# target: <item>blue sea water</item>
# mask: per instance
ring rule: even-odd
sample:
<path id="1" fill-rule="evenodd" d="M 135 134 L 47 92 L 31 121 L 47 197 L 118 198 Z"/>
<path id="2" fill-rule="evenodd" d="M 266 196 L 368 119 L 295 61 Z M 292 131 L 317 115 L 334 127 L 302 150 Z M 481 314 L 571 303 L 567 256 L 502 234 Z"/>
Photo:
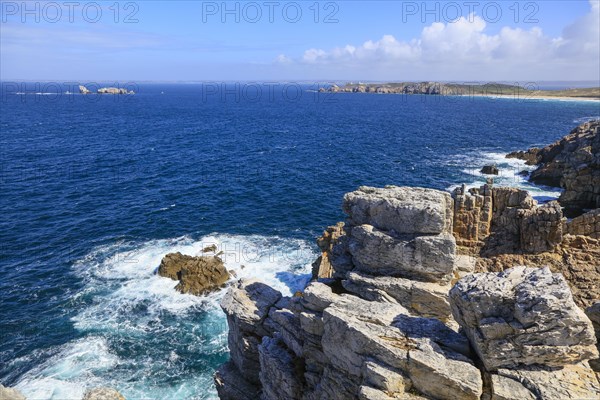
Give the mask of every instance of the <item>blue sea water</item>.
<path id="1" fill-rule="evenodd" d="M 259 94 L 253 89 L 228 83 L 227 92 L 198 84 L 140 84 L 134 96 L 35 95 L 36 89 L 14 90 L 14 85 L 3 85 L 0 119 L 0 382 L 21 389 L 31 399 L 79 399 L 87 386 L 113 386 L 130 399 L 215 399 L 212 377 L 215 368 L 227 359 L 226 322 L 217 304 L 222 292 L 199 298 L 174 291 L 176 282 L 154 275 L 163 255 L 173 251 L 198 255 L 205 246 L 214 243 L 224 251 L 225 263 L 241 277 L 258 277 L 288 294 L 303 287 L 317 252 L 314 240 L 326 226 L 344 218 L 340 208 L 342 195 L 362 185 L 417 185 L 446 190 L 464 182 L 476 186 L 486 179 L 477 172 L 485 164 L 497 162 L 502 172 L 498 183 L 528 188 L 542 201 L 557 196 L 556 189 L 533 187 L 516 173 L 525 168 L 521 162 L 502 158 L 509 151 L 545 145 L 563 136 L 583 120 L 600 116 L 600 103 L 479 98 L 356 94 L 324 94 L 280 85 Z"/>

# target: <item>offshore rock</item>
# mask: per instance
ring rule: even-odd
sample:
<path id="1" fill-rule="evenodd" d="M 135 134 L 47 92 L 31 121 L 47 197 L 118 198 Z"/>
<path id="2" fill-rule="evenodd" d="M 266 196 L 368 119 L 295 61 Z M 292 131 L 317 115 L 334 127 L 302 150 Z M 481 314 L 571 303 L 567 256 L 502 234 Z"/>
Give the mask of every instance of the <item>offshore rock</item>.
<path id="1" fill-rule="evenodd" d="M 495 165 L 487 165 L 483 167 L 480 172 L 483 174 L 490 175 L 497 175 L 499 174 L 499 170 L 497 166 Z"/>
<path id="2" fill-rule="evenodd" d="M 564 278 L 558 274 L 552 274 L 548 268 L 534 268 L 517 267 L 498 274 L 491 273 L 475 274 L 461 279 L 450 292 L 450 300 L 454 318 L 464 330 L 487 370 L 491 371 L 501 368 L 514 368 L 526 365 L 562 366 L 587 360 L 597 358 L 596 340 L 591 322 L 574 302 L 569 288 Z"/>
<path id="3" fill-rule="evenodd" d="M 125 398 L 116 390 L 112 388 L 101 387 L 97 388 L 91 389 L 84 394 L 83 400 L 125 400 Z"/>
<path id="4" fill-rule="evenodd" d="M 201 295 L 222 288 L 229 279 L 229 273 L 225 267 L 222 260 L 218 257 L 213 257 L 205 256 L 195 257 L 178 253 L 169 253 L 162 260 L 158 270 L 158 275 L 180 281 L 176 289 L 183 293 L 188 293 L 196 295 Z"/>

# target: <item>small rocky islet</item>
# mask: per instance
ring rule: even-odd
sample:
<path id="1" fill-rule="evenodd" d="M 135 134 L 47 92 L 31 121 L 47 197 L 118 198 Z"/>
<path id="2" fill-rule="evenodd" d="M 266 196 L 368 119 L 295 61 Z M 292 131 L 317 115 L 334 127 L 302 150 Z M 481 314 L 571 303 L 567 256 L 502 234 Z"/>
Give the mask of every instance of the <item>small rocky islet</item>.
<path id="1" fill-rule="evenodd" d="M 231 280 L 236 275 L 226 269 L 215 246 L 205 248 L 201 256 L 166 254 L 156 272 L 163 277 L 179 281 L 176 290 L 200 296 L 230 285 L 220 305 L 227 317 L 230 358 L 215 374 L 215 385 L 221 400 L 349 400 L 431 399 L 532 400 L 600 399 L 600 359 L 597 339 L 600 333 L 600 120 L 580 125 L 563 139 L 547 147 L 509 154 L 537 167 L 530 179 L 564 188 L 559 200 L 540 205 L 526 191 L 487 184 L 477 188 L 460 187 L 450 193 L 430 189 L 389 186 L 382 188 L 362 187 L 344 196 L 342 207 L 348 218 L 326 229 L 317 242 L 322 254 L 313 264 L 313 279 L 303 291 L 289 297 L 254 279 Z M 123 400 L 123 396 L 111 388 L 94 388 L 85 393 L 85 400 Z M 25 399 L 17 391 L 0 386 L 0 399 Z"/>

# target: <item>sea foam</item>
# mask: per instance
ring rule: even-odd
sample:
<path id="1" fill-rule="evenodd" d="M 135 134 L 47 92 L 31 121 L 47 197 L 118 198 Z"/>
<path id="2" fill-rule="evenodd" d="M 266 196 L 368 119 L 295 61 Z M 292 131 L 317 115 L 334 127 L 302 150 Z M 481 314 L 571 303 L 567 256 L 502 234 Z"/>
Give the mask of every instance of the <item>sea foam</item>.
<path id="1" fill-rule="evenodd" d="M 167 240 L 154 240 L 142 243 L 118 243 L 98 248 L 74 264 L 74 271 L 84 281 L 84 287 L 72 300 L 79 305 L 79 311 L 72 319 L 73 327 L 79 338 L 57 347 L 46 361 L 28 372 L 19 381 L 17 386 L 30 400 L 44 399 L 57 400 L 80 399 L 87 388 L 98 386 L 116 387 L 127 398 L 216 399 L 212 378 L 215 368 L 227 358 L 227 325 L 225 317 L 218 304 L 225 292 L 221 290 L 205 296 L 182 294 L 175 290 L 176 281 L 156 275 L 156 270 L 163 256 L 173 251 L 191 255 L 203 255 L 203 249 L 214 244 L 228 269 L 234 271 L 238 278 L 256 278 L 288 295 L 302 289 L 310 279 L 310 265 L 317 255 L 313 247 L 301 240 L 274 237 L 213 234 L 196 241 L 188 236 Z"/>

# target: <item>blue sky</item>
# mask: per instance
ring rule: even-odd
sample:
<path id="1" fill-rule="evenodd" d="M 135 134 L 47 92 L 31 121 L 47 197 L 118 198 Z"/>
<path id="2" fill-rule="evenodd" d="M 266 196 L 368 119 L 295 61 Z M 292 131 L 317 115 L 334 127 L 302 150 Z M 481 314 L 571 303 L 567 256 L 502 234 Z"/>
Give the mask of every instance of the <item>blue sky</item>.
<path id="1" fill-rule="evenodd" d="M 54 80 L 189 81 L 214 80 L 499 80 L 526 81 L 559 80 L 600 80 L 600 0 L 533 1 L 442 1 L 438 2 L 406 1 L 297 1 L 216 2 L 186 1 L 120 1 L 95 2 L 79 1 L 73 7 L 62 1 L 3 1 L 0 31 L 0 80 Z M 101 4 L 101 15 L 97 14 L 96 4 Z"/>

